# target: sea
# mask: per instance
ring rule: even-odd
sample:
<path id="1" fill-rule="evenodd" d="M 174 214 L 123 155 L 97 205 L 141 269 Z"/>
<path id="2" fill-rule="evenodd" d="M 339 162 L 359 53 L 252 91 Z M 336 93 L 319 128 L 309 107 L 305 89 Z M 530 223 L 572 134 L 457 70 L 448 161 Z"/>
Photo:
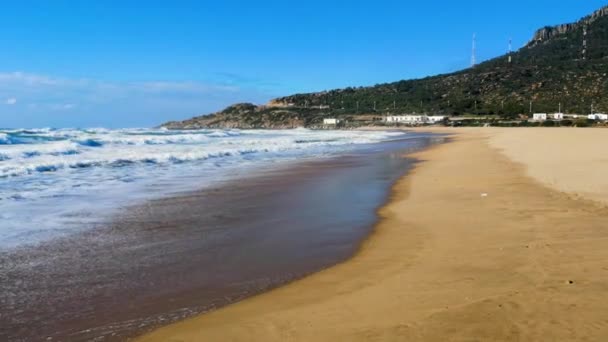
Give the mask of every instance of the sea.
<path id="1" fill-rule="evenodd" d="M 83 230 L 92 229 L 105 224 L 105 220 L 124 206 L 187 191 L 209 187 L 224 181 L 249 177 L 259 171 L 283 166 L 294 162 L 311 161 L 349 153 L 362 147 L 403 138 L 407 133 L 386 131 L 328 131 L 301 129 L 283 130 L 233 130 L 211 129 L 194 130 L 138 129 L 71 129 L 42 128 L 38 129 L 0 129 L 0 250 L 33 245 Z"/>

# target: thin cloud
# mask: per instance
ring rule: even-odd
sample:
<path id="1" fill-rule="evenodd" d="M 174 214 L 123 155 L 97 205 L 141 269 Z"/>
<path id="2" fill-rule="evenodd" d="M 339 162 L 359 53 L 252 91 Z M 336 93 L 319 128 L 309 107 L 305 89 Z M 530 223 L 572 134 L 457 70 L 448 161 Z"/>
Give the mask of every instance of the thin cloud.
<path id="1" fill-rule="evenodd" d="M 48 108 L 55 111 L 64 110 L 70 110 L 75 108 L 76 106 L 76 105 L 71 103 L 67 103 L 65 104 L 52 104 L 48 105 Z"/>
<path id="2" fill-rule="evenodd" d="M 5 104 L 15 104 L 18 97 L 23 105 L 9 111 L 5 108 L 5 113 L 0 107 L 0 121 L 3 126 L 27 127 L 46 126 L 98 126 L 149 125 L 154 126 L 166 121 L 214 112 L 236 102 L 246 102 L 263 103 L 276 96 L 262 88 L 244 84 L 228 84 L 224 82 L 178 81 L 159 80 L 122 82 L 118 81 L 105 81 L 86 78 L 65 78 L 15 71 L 17 72 L 0 72 L 0 94 L 11 94 L 12 98 L 6 100 Z M 8 102 L 14 97 L 14 103 Z"/>
<path id="3" fill-rule="evenodd" d="M 28 73 L 17 71 L 19 72 L 0 72 L 0 87 L 16 86 L 29 89 L 31 91 L 39 90 L 44 88 L 48 91 L 50 89 L 68 89 L 81 90 L 91 92 L 130 92 L 155 93 L 172 92 L 195 93 L 202 94 L 216 92 L 238 92 L 241 88 L 236 85 L 230 85 L 206 83 L 191 81 L 164 81 L 160 80 L 154 81 L 132 82 L 110 82 L 84 78 L 78 79 L 74 79 L 55 77 Z"/>
<path id="4" fill-rule="evenodd" d="M 15 105 L 17 103 L 17 99 L 15 98 L 10 98 L 6 99 L 5 103 L 8 105 Z"/>

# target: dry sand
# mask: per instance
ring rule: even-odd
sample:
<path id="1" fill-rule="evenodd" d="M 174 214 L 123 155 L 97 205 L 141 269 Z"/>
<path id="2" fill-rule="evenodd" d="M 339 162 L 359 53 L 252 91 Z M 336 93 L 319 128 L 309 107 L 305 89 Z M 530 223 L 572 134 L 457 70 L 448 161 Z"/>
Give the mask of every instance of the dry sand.
<path id="1" fill-rule="evenodd" d="M 533 146 L 549 146 L 554 134 L 567 136 L 570 131 L 512 130 L 517 137 L 507 136 L 504 130 L 454 130 L 458 135 L 455 141 L 418 154 L 423 163 L 395 185 L 392 201 L 381 210 L 382 219 L 359 253 L 349 261 L 289 285 L 208 314 L 163 328 L 143 337 L 141 341 L 446 341 L 570 341 L 575 340 L 608 341 L 608 210 L 603 204 L 549 188 L 529 176 L 523 164 L 515 163 L 491 146 L 500 146 L 513 139 L 521 142 L 519 149 L 527 146 L 524 140 L 533 138 L 543 142 Z M 536 165 L 562 165 L 560 155 L 553 153 Z M 585 142 L 602 143 L 603 135 L 592 130 L 584 130 L 600 140 L 585 137 Z M 541 166 L 530 166 L 530 175 L 546 175 Z M 505 153 L 519 156 L 525 153 L 512 145 Z M 533 152 L 525 152 L 532 156 L 517 160 L 536 162 Z M 588 148 L 575 139 L 568 139 L 582 149 Z"/>
<path id="2" fill-rule="evenodd" d="M 528 129 L 508 129 L 496 130 L 490 141 L 491 145 L 498 148 L 512 160 L 526 165 L 528 174 L 544 184 L 562 191 L 603 202 L 608 205 L 608 129 L 583 129 L 563 128 L 559 129 L 543 128 L 532 128 Z"/>

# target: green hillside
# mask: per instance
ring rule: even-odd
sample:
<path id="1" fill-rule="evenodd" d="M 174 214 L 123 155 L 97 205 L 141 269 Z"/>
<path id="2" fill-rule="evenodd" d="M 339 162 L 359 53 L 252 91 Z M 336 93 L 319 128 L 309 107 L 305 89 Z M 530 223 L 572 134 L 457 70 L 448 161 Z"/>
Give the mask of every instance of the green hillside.
<path id="1" fill-rule="evenodd" d="M 468 114 L 495 114 L 514 115 L 529 112 L 529 102 L 533 100 L 533 112 L 557 112 L 560 101 L 564 110 L 570 113 L 588 113 L 593 102 L 598 109 L 608 111 L 608 14 L 608 7 L 574 24 L 549 27 L 539 30 L 529 44 L 513 54 L 509 64 L 507 54 L 459 72 L 414 80 L 407 80 L 361 88 L 349 88 L 311 94 L 299 94 L 276 99 L 276 103 L 292 103 L 299 107 L 329 105 L 335 114 L 373 113 L 375 107 L 378 112 L 433 113 L 455 115 Z M 586 59 L 583 60 L 583 31 L 587 27 L 587 44 Z"/>

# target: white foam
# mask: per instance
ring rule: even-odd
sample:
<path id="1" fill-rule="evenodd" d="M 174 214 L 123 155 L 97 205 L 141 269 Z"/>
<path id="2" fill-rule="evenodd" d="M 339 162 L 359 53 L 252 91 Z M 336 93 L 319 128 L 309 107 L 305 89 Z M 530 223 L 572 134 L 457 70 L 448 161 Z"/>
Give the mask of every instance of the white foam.
<path id="1" fill-rule="evenodd" d="M 100 216 L 125 204 L 175 191 L 187 190 L 216 182 L 227 177 L 247 174 L 246 170 L 277 162 L 306 158 L 317 158 L 345 151 L 355 146 L 394 139 L 404 133 L 371 131 L 313 131 L 304 129 L 268 131 L 250 130 L 221 130 L 169 131 L 162 129 L 128 129 L 112 130 L 101 128 L 82 130 L 81 129 L 40 129 L 0 130 L 0 225 L 0 246 L 14 246 L 55 236 L 57 232 L 83 228 L 89 220 L 97 222 Z"/>

